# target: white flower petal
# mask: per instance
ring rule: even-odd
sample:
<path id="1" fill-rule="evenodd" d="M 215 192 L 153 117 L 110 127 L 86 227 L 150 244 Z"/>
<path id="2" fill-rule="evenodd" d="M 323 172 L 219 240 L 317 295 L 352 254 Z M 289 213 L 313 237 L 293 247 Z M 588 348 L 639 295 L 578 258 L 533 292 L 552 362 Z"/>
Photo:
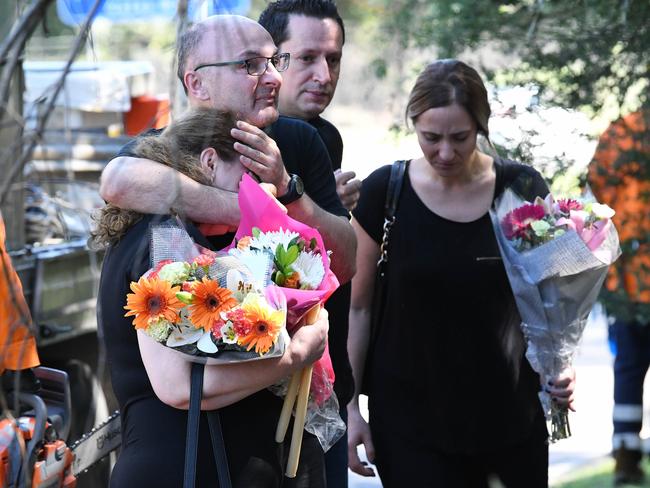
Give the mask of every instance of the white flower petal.
<path id="1" fill-rule="evenodd" d="M 295 262 L 292 264 L 292 268 L 299 273 L 301 287 L 308 289 L 317 289 L 320 285 L 325 275 L 325 271 L 321 256 L 318 254 L 303 251 L 299 255 Z"/>
<path id="2" fill-rule="evenodd" d="M 169 347 L 178 347 L 184 345 L 196 343 L 200 339 L 204 332 L 202 328 L 198 328 L 182 326 L 180 328 L 174 327 L 165 344 Z"/>
<path id="3" fill-rule="evenodd" d="M 281 229 L 278 231 L 260 232 L 258 236 L 251 238 L 250 247 L 261 249 L 265 248 L 270 250 L 274 253 L 278 244 L 282 244 L 286 248 L 291 240 L 300 236 L 298 233 L 291 231 Z"/>
<path id="4" fill-rule="evenodd" d="M 592 205 L 592 211 L 597 218 L 604 219 L 611 219 L 615 215 L 615 211 L 607 205 L 594 202 Z"/>
<path id="5" fill-rule="evenodd" d="M 211 337 L 211 332 L 204 332 L 202 336 L 199 340 L 197 344 L 197 348 L 201 351 L 209 354 L 212 353 L 216 353 L 218 350 L 217 346 L 214 343 Z"/>
<path id="6" fill-rule="evenodd" d="M 239 290 L 239 282 L 243 283 L 244 279 L 242 275 L 238 270 L 234 269 L 228 269 L 226 276 L 226 285 L 227 289 L 234 293 Z"/>

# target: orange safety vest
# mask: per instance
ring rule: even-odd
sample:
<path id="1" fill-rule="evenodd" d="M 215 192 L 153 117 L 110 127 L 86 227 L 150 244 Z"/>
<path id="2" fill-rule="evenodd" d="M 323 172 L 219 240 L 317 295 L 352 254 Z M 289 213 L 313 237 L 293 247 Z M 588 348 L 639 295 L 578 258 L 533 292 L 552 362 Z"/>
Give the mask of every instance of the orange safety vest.
<path id="1" fill-rule="evenodd" d="M 618 231 L 623 254 L 611 267 L 606 283 L 607 291 L 624 291 L 629 301 L 639 303 L 650 303 L 650 109 L 632 113 L 613 122 L 601 136 L 595 153 L 589 168 L 588 178 L 592 191 L 599 202 L 607 204 L 616 211 L 613 221 Z"/>
<path id="2" fill-rule="evenodd" d="M 6 233 L 3 219 L 0 214 L 0 375 L 5 369 L 18 370 L 34 367 L 40 364 L 36 348 L 35 340 L 31 330 L 32 322 L 30 312 L 24 298 L 22 286 L 5 248 L 5 241 Z"/>

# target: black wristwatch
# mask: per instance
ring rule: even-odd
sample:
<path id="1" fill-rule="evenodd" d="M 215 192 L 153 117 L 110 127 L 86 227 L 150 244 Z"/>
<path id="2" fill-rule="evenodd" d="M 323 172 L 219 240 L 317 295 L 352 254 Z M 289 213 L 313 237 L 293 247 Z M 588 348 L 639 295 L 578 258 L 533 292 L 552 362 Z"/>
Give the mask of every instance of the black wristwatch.
<path id="1" fill-rule="evenodd" d="M 277 197 L 277 200 L 284 205 L 289 204 L 299 199 L 303 195 L 304 191 L 304 185 L 302 179 L 298 175 L 294 174 L 290 174 L 290 180 L 287 189 L 287 191 L 284 195 Z"/>

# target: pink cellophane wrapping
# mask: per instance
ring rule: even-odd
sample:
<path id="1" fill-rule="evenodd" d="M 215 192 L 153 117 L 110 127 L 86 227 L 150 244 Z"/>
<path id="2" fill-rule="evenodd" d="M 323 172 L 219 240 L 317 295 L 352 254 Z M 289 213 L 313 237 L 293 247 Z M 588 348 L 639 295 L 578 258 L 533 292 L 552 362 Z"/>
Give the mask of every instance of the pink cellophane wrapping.
<path id="1" fill-rule="evenodd" d="M 240 184 L 238 198 L 241 216 L 240 223 L 235 235 L 236 240 L 253 235 L 253 227 L 263 232 L 277 231 L 281 229 L 295 232 L 308 242 L 315 238 L 326 274 L 317 290 L 302 290 L 283 287 L 279 287 L 286 297 L 287 307 L 287 328 L 290 333 L 294 332 L 297 325 L 306 313 L 316 304 L 323 304 L 339 286 L 339 281 L 331 270 L 328 257 L 321 235 L 317 230 L 289 217 L 277 203 L 253 178 L 245 173 Z M 328 348 L 314 365 L 306 425 L 307 430 L 317 435 L 325 451 L 345 432 L 345 426 L 338 413 L 338 401 L 333 392 L 335 377 Z M 284 395 L 286 388 L 272 389 L 278 394 Z M 234 241 L 226 250 L 236 246 Z"/>

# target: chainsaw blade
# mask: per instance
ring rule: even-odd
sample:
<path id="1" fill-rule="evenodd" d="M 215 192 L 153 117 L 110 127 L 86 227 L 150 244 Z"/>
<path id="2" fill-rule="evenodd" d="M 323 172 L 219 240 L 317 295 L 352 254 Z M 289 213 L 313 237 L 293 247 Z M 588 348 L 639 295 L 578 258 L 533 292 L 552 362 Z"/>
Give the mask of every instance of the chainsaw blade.
<path id="1" fill-rule="evenodd" d="M 89 432 L 85 434 L 70 447 L 75 457 L 72 464 L 72 471 L 75 476 L 87 470 L 93 465 L 121 445 L 121 424 L 119 411 L 115 411 L 109 418 Z"/>

